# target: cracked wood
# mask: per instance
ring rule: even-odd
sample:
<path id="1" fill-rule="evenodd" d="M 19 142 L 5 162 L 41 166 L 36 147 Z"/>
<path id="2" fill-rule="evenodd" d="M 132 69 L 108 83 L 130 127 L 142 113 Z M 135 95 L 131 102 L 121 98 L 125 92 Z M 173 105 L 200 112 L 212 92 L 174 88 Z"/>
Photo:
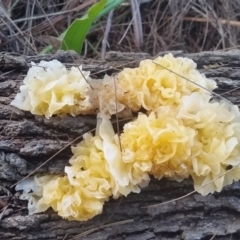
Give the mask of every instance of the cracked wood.
<path id="1" fill-rule="evenodd" d="M 240 181 L 225 188 L 222 192 L 204 197 L 196 193 L 181 200 L 153 208 L 141 208 L 149 205 L 170 200 L 188 193 L 193 190 L 192 183 L 190 179 L 180 183 L 164 180 L 159 181 L 153 180 L 147 188 L 143 189 L 140 194 L 133 194 L 120 200 L 111 200 L 104 205 L 104 213 L 87 222 L 71 222 L 60 218 L 51 209 L 44 213 L 31 216 L 27 216 L 26 203 L 18 200 L 17 196 L 10 186 L 29 173 L 72 140 L 95 127 L 96 123 L 94 116 L 84 116 L 46 119 L 40 116 L 34 116 L 29 113 L 25 112 L 8 105 L 15 96 L 28 69 L 31 61 L 58 59 L 69 67 L 75 65 L 83 64 L 83 70 L 88 70 L 101 77 L 106 73 L 111 74 L 121 69 L 125 66 L 130 67 L 137 66 L 140 60 L 151 57 L 147 54 L 141 53 L 126 53 L 112 52 L 108 53 L 104 62 L 90 59 L 82 59 L 76 54 L 72 52 L 59 52 L 54 55 L 37 56 L 33 57 L 4 54 L 0 53 L 0 198 L 0 204 L 3 208 L 0 214 L 0 236 L 4 239 L 22 240 L 27 239 L 70 239 L 74 236 L 88 230 L 110 223 L 132 219 L 133 221 L 126 224 L 104 227 L 82 238 L 87 240 L 100 239 L 128 240 L 139 239 L 183 239 L 188 240 L 199 239 L 204 240 L 216 235 L 214 239 L 240 239 Z M 240 51 L 220 52 L 204 52 L 196 54 L 185 54 L 178 51 L 173 53 L 178 56 L 186 56 L 192 59 L 198 64 L 198 68 L 208 77 L 216 80 L 219 86 L 216 92 L 221 93 L 240 87 Z M 62 173 L 71 155 L 70 147 L 69 147 L 43 167 L 39 169 L 37 173 Z M 237 105 L 240 101 L 240 89 L 225 94 L 225 96 Z"/>

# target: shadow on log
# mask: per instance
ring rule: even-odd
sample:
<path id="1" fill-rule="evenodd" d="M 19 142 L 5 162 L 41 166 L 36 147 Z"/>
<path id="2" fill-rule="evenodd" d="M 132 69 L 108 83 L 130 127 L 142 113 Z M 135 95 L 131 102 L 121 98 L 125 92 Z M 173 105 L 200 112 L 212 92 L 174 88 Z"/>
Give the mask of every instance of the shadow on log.
<path id="1" fill-rule="evenodd" d="M 240 239 L 240 181 L 224 188 L 222 192 L 204 197 L 196 193 L 181 200 L 153 208 L 142 208 L 149 205 L 170 200 L 188 193 L 193 190 L 192 183 L 190 179 L 181 183 L 165 180 L 152 180 L 149 186 L 139 194 L 131 194 L 126 198 L 111 200 L 105 204 L 103 213 L 93 219 L 86 222 L 69 221 L 62 219 L 50 209 L 44 213 L 31 216 L 27 215 L 26 202 L 18 200 L 18 195 L 10 186 L 28 174 L 60 149 L 80 135 L 94 128 L 96 124 L 95 116 L 84 116 L 46 119 L 40 116 L 34 116 L 8 105 L 15 96 L 28 69 L 31 61 L 58 59 L 69 67 L 73 65 L 83 65 L 83 70 L 89 70 L 95 74 L 102 75 L 106 73 L 110 74 L 119 70 L 125 66 L 132 67 L 137 66 L 140 60 L 151 57 L 147 54 L 137 54 L 110 52 L 104 62 L 92 60 L 83 60 L 76 54 L 69 52 L 60 52 L 55 55 L 49 55 L 34 57 L 26 57 L 0 54 L 0 209 L 0 238 L 6 240 L 45 239 L 49 240 L 56 239 L 69 239 L 88 230 L 95 229 L 95 231 L 85 236 L 79 236 L 73 239 L 97 240 L 107 239 L 122 240 L 120 239 L 132 240 L 158 239 L 165 240 L 169 239 L 202 240 L 218 239 L 235 240 Z M 226 97 L 237 105 L 240 101 L 240 90 L 230 91 L 240 86 L 240 51 L 231 51 L 229 52 L 207 52 L 186 55 L 181 52 L 175 52 L 174 55 L 186 56 L 192 59 L 198 64 L 198 68 L 209 77 L 217 81 L 219 87 L 217 92 L 222 93 L 229 91 Z M 71 155 L 70 148 L 69 147 L 36 172 L 40 173 L 62 173 Z"/>

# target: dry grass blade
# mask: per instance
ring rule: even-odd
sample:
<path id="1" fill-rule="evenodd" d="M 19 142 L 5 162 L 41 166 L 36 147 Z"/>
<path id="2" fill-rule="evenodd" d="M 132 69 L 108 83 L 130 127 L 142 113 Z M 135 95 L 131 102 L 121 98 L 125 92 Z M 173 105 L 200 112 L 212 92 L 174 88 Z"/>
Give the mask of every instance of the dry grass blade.
<path id="1" fill-rule="evenodd" d="M 43 163 L 39 166 L 33 171 L 27 175 L 27 176 L 23 178 L 19 181 L 11 186 L 11 188 L 15 186 L 19 183 L 26 179 L 35 173 L 37 173 L 35 172 L 51 160 L 60 153 L 75 142 L 83 137 L 84 134 L 76 138 L 61 149 L 53 155 Z M 95 129 L 90 130 L 92 131 L 88 131 L 91 132 L 97 130 Z"/>
<path id="2" fill-rule="evenodd" d="M 150 208 L 159 206 L 163 205 L 177 201 L 178 201 L 187 197 L 195 193 L 212 183 L 229 173 L 236 168 L 240 166 L 240 163 L 238 164 L 225 172 L 226 173 L 222 174 L 219 176 L 215 178 L 211 181 L 205 184 L 201 187 L 196 190 L 193 191 L 178 198 L 161 203 L 156 204 L 144 207 L 141 208 Z"/>
<path id="3" fill-rule="evenodd" d="M 12 196 L 12 193 L 6 188 L 2 186 L 0 186 L 0 191 L 4 192 L 7 196 L 7 197 Z M 3 195 L 3 197 L 4 197 L 4 196 Z"/>
<path id="4" fill-rule="evenodd" d="M 107 23 L 106 26 L 104 34 L 104 37 L 102 41 L 102 45 L 101 58 L 103 60 L 105 59 L 106 51 L 108 42 L 108 38 L 111 27 L 112 18 L 113 16 L 114 10 L 111 10 L 108 15 Z"/>
<path id="5" fill-rule="evenodd" d="M 141 15 L 139 7 L 139 2 L 136 0 L 131 0 L 131 5 L 133 20 L 133 24 L 135 39 L 135 43 L 137 48 L 140 48 L 143 43 L 143 33 L 142 26 Z"/>
<path id="6" fill-rule="evenodd" d="M 0 77 L 2 77 L 14 72 L 15 71 L 17 70 L 12 70 L 1 74 Z"/>
<path id="7" fill-rule="evenodd" d="M 216 234 L 215 234 L 208 240 L 213 240 L 216 236 Z"/>
<path id="8" fill-rule="evenodd" d="M 123 40 L 126 36 L 133 22 L 133 17 L 131 21 L 128 25 L 128 26 L 122 36 L 118 43 L 119 46 L 121 44 Z"/>
<path id="9" fill-rule="evenodd" d="M 142 51 L 155 55 L 160 51 L 177 50 L 181 50 L 189 52 L 196 52 L 208 50 L 222 50 L 232 48 L 236 48 L 238 45 L 240 34 L 238 14 L 240 7 L 239 2 L 235 0 L 231 1 L 220 0 L 206 1 L 188 1 L 184 0 L 176 1 L 160 1 L 156 0 L 148 1 L 141 1 L 140 5 L 138 0 L 132 0 L 126 4 L 122 4 L 116 11 L 112 21 L 112 25 L 108 40 L 110 50 L 116 50 L 126 52 L 139 50 L 139 43 L 142 39 L 144 43 L 141 47 Z M 69 25 L 74 20 L 84 13 L 84 11 L 97 1 L 94 0 L 84 1 L 80 4 L 76 1 L 66 1 L 60 2 L 56 0 L 51 0 L 46 7 L 46 0 L 38 0 L 45 12 L 44 15 L 36 1 L 12 1 L 11 5 L 7 6 L 5 11 L 9 18 L 4 17 L 0 19 L 0 26 L 1 28 L 0 37 L 3 42 L 0 46 L 2 49 L 22 53 L 27 53 L 34 54 L 41 51 L 45 45 L 40 39 L 42 35 L 48 35 L 54 37 L 60 36 L 53 30 L 53 26 L 59 32 L 63 32 Z M 90 47 L 85 57 L 96 57 L 96 53 L 100 55 L 101 48 L 95 38 L 102 33 L 102 27 L 91 32 L 88 39 Z M 102 18 L 96 25 L 102 26 L 106 25 L 106 19 Z M 23 37 L 27 40 L 27 44 L 23 41 Z"/>
<path id="10" fill-rule="evenodd" d="M 35 16 L 31 15 L 33 16 L 23 18 L 17 19 L 12 22 L 16 23 L 23 22 L 31 20 L 38 20 L 42 18 L 46 18 L 46 16 L 49 17 L 63 15 L 71 13 L 86 7 L 87 6 L 88 6 L 92 3 L 87 3 L 83 6 L 80 6 L 80 9 L 79 6 L 76 10 L 76 8 L 69 10 L 67 10 L 59 12 L 55 12 L 41 15 Z M 66 16 L 62 16 L 63 19 Z M 92 2 L 94 2 L 93 0 Z M 59 20 L 61 20 L 60 18 Z"/>
<path id="11" fill-rule="evenodd" d="M 67 238 L 68 234 L 69 233 L 65 234 L 64 238 L 62 239 L 65 240 Z"/>
<path id="12" fill-rule="evenodd" d="M 58 36 L 60 36 L 58 32 L 54 26 L 54 24 L 53 26 L 50 20 L 46 14 L 44 10 L 40 4 L 38 0 L 36 0 L 41 10 L 46 16 L 47 19 L 51 25 L 53 29 Z M 89 83 L 82 71 L 78 65 L 77 67 L 82 76 L 85 80 L 88 84 Z M 73 57 L 71 55 L 71 57 L 73 60 L 74 61 Z M 91 88 L 93 87 L 89 84 L 89 85 Z M 67 46 L 66 43 L 65 45 Z M 64 39 L 63 40 L 64 42 Z"/>
<path id="13" fill-rule="evenodd" d="M 79 12 L 90 6 L 95 3 L 95 0 L 88 0 L 80 5 L 76 6 L 75 5 L 70 3 L 68 7 L 66 6 L 69 10 L 58 11 L 58 12 L 52 14 L 60 15 L 52 18 L 51 19 L 51 23 L 50 25 L 48 20 L 40 23 L 33 28 L 32 30 L 33 34 L 41 34 L 46 31 L 50 31 L 54 25 L 59 24 L 64 20 L 66 19 L 66 15 L 64 14 L 71 13 L 77 12 L 79 16 Z M 53 16 L 51 14 L 51 13 L 47 13 L 49 14 L 42 15 L 45 19 L 47 15 L 49 17 Z M 69 17 L 71 16 L 68 16 L 69 20 L 70 19 Z M 69 23 L 68 25 L 70 25 L 70 20 Z M 59 36 L 58 33 L 57 36 Z"/>
<path id="14" fill-rule="evenodd" d="M 0 221 L 1 221 L 4 215 L 4 214 L 9 206 L 9 204 L 5 206 L 4 206 L 1 211 L 0 217 Z"/>
<path id="15" fill-rule="evenodd" d="M 22 38 L 24 35 L 22 31 L 17 27 L 7 15 L 5 15 L 8 21 L 12 23 L 13 27 L 14 25 L 15 27 L 19 33 L 19 34 L 22 37 L 17 36 L 19 35 L 17 34 L 12 30 L 11 24 L 8 24 L 3 18 L 2 21 L 10 30 L 13 34 L 13 36 L 17 39 L 23 44 L 24 44 L 24 40 L 23 42 Z M 31 49 L 31 53 L 34 54 L 35 54 L 35 52 L 30 43 L 28 42 L 27 42 Z"/>
<path id="16" fill-rule="evenodd" d="M 0 208 L 3 208 L 7 206 L 7 204 L 0 199 Z"/>
<path id="17" fill-rule="evenodd" d="M 215 50 L 216 51 L 221 52 L 225 51 L 232 50 L 239 48 L 240 48 L 240 45 L 238 45 L 236 46 L 227 48 Z"/>
<path id="18" fill-rule="evenodd" d="M 114 216 L 115 212 L 119 207 L 122 201 L 122 197 L 121 197 L 119 202 L 118 203 L 116 207 L 111 214 L 107 219 L 105 222 L 106 223 L 101 223 L 103 224 L 98 227 L 94 228 L 94 230 L 95 231 L 100 230 L 103 225 L 107 226 L 108 225 L 107 222 L 109 222 L 112 217 Z M 84 234 L 87 232 L 87 234 L 85 235 L 83 236 L 87 236 L 86 235 L 92 233 L 92 231 L 93 229 L 87 231 L 85 232 L 80 234 L 80 235 L 83 234 Z M 75 236 L 71 239 L 75 239 L 75 237 L 79 237 L 79 233 L 78 235 Z M 90 233 L 88 232 L 91 231 Z"/>
<path id="19" fill-rule="evenodd" d="M 84 134 L 76 138 L 61 149 L 49 158 L 43 163 L 39 166 L 33 171 L 19 181 L 11 186 L 11 188 L 15 186 L 19 183 L 26 179 L 35 173 L 39 169 L 55 157 L 64 150 L 68 147 L 70 146 L 78 140 L 82 138 Z M 115 122 L 118 122 L 131 120 L 134 118 L 128 118 L 124 119 L 118 120 Z M 96 130 L 96 128 L 93 129 L 89 131 L 88 132 L 88 133 L 92 132 Z M 115 123 L 114 121 L 111 123 Z"/>
<path id="20" fill-rule="evenodd" d="M 183 17 L 182 20 L 185 21 L 189 21 L 200 22 L 205 23 L 209 21 L 208 18 L 204 18 L 192 17 Z M 230 25 L 239 27 L 240 25 L 240 21 L 231 21 L 224 19 L 218 19 L 219 22 L 224 25 L 228 25 L 228 24 Z"/>
<path id="21" fill-rule="evenodd" d="M 237 87 L 233 89 L 225 92 L 220 95 L 222 96 L 228 94 L 237 90 L 240 89 L 240 87 Z"/>
<path id="22" fill-rule="evenodd" d="M 185 198 L 195 193 L 212 183 L 224 176 L 239 166 L 240 166 L 240 163 L 238 164 L 225 172 L 225 173 L 215 178 L 211 181 L 205 184 L 201 187 L 196 190 L 193 191 L 185 195 L 175 199 L 161 203 L 148 206 L 142 208 L 149 208 L 163 205 L 169 203 L 177 201 Z M 221 98 L 225 101 L 226 101 L 232 105 L 233 105 L 232 102 L 229 101 L 225 98 L 221 96 L 223 95 L 217 94 L 205 88 L 191 80 L 175 72 L 170 69 L 165 67 L 158 63 L 154 62 L 156 64 L 169 71 L 186 80 L 206 90 L 212 94 L 214 94 L 216 96 Z M 231 91 L 233 91 L 232 89 Z"/>
<path id="23" fill-rule="evenodd" d="M 12 31 L 15 36 L 23 45 L 27 43 L 28 48 L 30 49 L 32 54 L 37 54 L 36 49 L 33 48 L 32 45 L 29 40 L 25 38 L 25 40 L 23 40 L 21 39 L 25 37 L 24 36 L 23 32 L 19 28 L 8 15 L 0 5 L 0 12 L 2 12 L 4 16 L 10 24 L 9 26 L 8 23 L 2 18 L 1 20 L 7 25 L 10 30 L 11 31 Z M 12 26 L 17 30 L 21 37 L 17 37 L 19 36 L 12 30 Z"/>
<path id="24" fill-rule="evenodd" d="M 129 220 L 120 221 L 108 224 L 103 225 L 99 227 L 94 228 L 84 232 L 70 239 L 71 240 L 79 239 L 80 238 L 86 236 L 91 233 L 96 232 L 94 231 L 100 230 L 107 227 L 111 227 L 115 226 L 129 223 L 134 222 L 134 220 L 133 219 L 129 219 Z"/>

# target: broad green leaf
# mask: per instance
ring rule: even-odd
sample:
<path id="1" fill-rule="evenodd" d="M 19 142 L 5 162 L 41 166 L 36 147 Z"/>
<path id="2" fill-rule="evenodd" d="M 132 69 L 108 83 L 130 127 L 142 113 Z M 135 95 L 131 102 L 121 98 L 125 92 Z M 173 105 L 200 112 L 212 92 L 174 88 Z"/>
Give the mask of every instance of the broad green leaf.
<path id="1" fill-rule="evenodd" d="M 100 18 L 105 15 L 113 9 L 115 8 L 125 1 L 127 0 L 108 0 L 107 4 L 106 5 L 98 15 L 95 20 L 95 21 L 99 19 Z M 53 46 L 52 45 L 48 45 L 38 54 L 42 55 L 45 54 L 53 50 Z M 68 30 L 68 29 L 61 33 L 61 35 L 57 38 L 61 41 L 63 40 Z M 90 31 L 96 28 L 97 25 L 93 23 L 89 30 Z M 83 16 L 85 19 L 86 14 Z M 85 40 L 84 38 L 83 42 Z M 85 37 L 86 39 L 86 36 Z"/>
<path id="2" fill-rule="evenodd" d="M 93 5 L 83 17 L 79 19 L 77 19 L 71 24 L 66 33 L 63 39 L 61 47 L 61 50 L 73 50 L 77 52 L 77 53 L 81 53 L 82 47 L 86 36 L 93 23 L 104 8 L 108 1 L 106 0 L 102 0 L 94 5 Z"/>

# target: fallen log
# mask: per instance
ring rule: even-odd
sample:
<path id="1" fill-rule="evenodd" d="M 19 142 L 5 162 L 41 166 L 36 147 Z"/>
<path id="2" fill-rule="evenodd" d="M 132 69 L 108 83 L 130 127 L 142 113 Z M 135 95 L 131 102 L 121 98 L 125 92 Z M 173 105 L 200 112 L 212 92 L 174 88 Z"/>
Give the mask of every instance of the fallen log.
<path id="1" fill-rule="evenodd" d="M 33 57 L 27 56 L 19 56 L 0 53 L 0 210 L 0 235 L 2 239 L 11 240 L 32 239 L 113 239 L 117 240 L 124 239 L 183 239 L 187 240 L 200 239 L 240 239 L 240 181 L 227 187 L 220 193 L 205 196 L 195 193 L 180 200 L 151 208 L 143 208 L 150 205 L 171 200 L 193 191 L 192 181 L 188 179 L 180 183 L 164 179 L 160 181 L 152 180 L 149 186 L 142 190 L 141 194 L 131 194 L 126 198 L 111 200 L 105 204 L 103 213 L 91 220 L 84 222 L 69 221 L 61 218 L 51 210 L 44 213 L 29 216 L 27 213 L 26 202 L 18 200 L 18 195 L 11 186 L 38 167 L 54 154 L 76 138 L 96 127 L 95 116 L 61 117 L 54 117 L 47 119 L 41 116 L 35 116 L 8 105 L 15 96 L 28 69 L 31 61 L 38 62 L 42 60 L 48 60 L 57 59 L 69 67 L 75 65 L 83 65 L 83 70 L 89 70 L 97 76 L 102 76 L 106 73 L 111 74 L 125 67 L 136 67 L 141 59 L 151 58 L 148 54 L 140 53 L 126 53 L 112 52 L 108 53 L 105 61 L 100 61 L 88 59 L 82 59 L 77 55 L 71 52 L 58 52 L 58 54 Z M 198 65 L 198 69 L 208 77 L 217 81 L 219 87 L 216 92 L 221 94 L 228 92 L 224 96 L 229 100 L 238 105 L 240 101 L 240 91 L 236 88 L 240 87 L 240 51 L 218 52 L 205 52 L 194 54 L 185 54 L 179 51 L 173 53 L 178 56 L 186 56 L 194 60 Z M 38 169 L 36 173 L 62 173 L 71 155 L 70 146 L 42 167 Z"/>

